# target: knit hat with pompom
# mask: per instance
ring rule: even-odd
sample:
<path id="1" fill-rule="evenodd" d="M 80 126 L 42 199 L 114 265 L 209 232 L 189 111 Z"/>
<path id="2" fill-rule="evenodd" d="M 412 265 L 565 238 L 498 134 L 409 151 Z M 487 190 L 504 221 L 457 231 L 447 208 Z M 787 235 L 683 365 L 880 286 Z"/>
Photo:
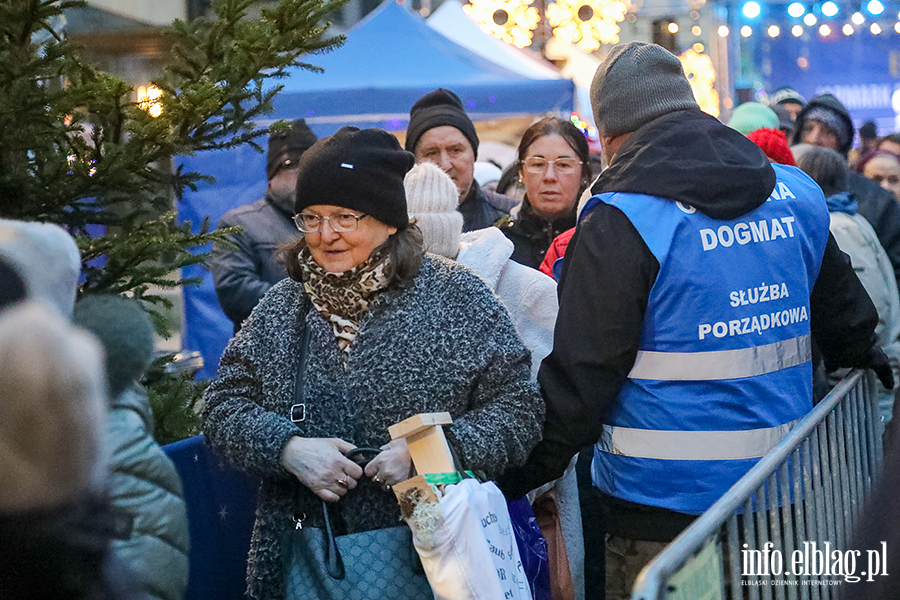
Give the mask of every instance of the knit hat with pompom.
<path id="1" fill-rule="evenodd" d="M 409 217 L 415 219 L 423 234 L 426 251 L 450 258 L 456 258 L 460 248 L 460 238 L 463 226 L 463 216 L 457 210 L 459 199 L 458 191 L 452 180 L 439 168 L 431 163 L 424 162 L 417 165 L 406 175 L 404 182 L 406 192 Z"/>

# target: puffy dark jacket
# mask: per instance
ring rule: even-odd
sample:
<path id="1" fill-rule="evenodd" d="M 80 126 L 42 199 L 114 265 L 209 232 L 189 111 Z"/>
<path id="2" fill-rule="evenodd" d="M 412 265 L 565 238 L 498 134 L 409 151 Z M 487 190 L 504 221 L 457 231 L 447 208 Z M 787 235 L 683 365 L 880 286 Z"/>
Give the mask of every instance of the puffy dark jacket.
<path id="1" fill-rule="evenodd" d="M 491 226 L 504 217 L 507 217 L 512 209 L 519 204 L 519 200 L 494 192 L 483 190 L 474 181 L 468 195 L 458 207 L 459 212 L 463 215 L 463 232 L 467 232 L 486 228 Z"/>
<path id="2" fill-rule="evenodd" d="M 297 238 L 300 234 L 290 217 L 264 197 L 249 204 L 238 207 L 227 212 L 219 220 L 218 227 L 242 226 L 244 230 L 227 237 L 236 246 L 214 245 L 210 268 L 213 275 L 217 297 L 224 313 L 234 324 L 236 331 L 270 287 L 287 276 L 286 268 L 275 260 L 274 255 L 279 246 Z"/>
<path id="3" fill-rule="evenodd" d="M 514 244 L 514 251 L 510 258 L 514 261 L 537 270 L 543 261 L 548 249 L 558 235 L 574 227 L 576 223 L 576 210 L 574 209 L 568 214 L 552 221 L 548 221 L 538 216 L 526 198 L 518 213 L 507 222 L 500 225 L 500 229 Z"/>
<path id="4" fill-rule="evenodd" d="M 111 454 L 111 498 L 113 510 L 131 517 L 131 532 L 129 538 L 113 540 L 112 550 L 119 564 L 129 569 L 135 581 L 134 597 L 146 600 L 181 600 L 188 582 L 189 531 L 181 481 L 172 462 L 152 437 L 153 421 L 146 392 L 139 385 L 133 385 L 113 400 L 108 413 L 105 439 Z"/>

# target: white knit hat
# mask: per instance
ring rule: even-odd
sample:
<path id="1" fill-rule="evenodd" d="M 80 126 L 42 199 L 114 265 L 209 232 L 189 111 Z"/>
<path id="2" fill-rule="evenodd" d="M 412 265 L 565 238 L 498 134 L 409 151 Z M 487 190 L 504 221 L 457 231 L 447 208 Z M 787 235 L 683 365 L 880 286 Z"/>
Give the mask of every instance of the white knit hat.
<path id="1" fill-rule="evenodd" d="M 438 167 L 431 163 L 423 162 L 409 171 L 404 180 L 409 216 L 415 219 L 424 236 L 424 243 L 426 251 L 454 259 L 459 252 L 463 218 L 457 209 L 459 201 L 459 193 L 453 181 Z"/>

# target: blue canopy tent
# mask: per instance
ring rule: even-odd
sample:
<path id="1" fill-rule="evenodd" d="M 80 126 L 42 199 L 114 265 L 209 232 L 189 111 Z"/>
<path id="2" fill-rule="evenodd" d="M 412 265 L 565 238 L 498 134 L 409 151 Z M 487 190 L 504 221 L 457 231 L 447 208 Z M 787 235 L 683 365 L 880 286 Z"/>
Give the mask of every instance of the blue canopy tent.
<path id="1" fill-rule="evenodd" d="M 388 0 L 347 32 L 345 45 L 330 53 L 305 57 L 308 62 L 325 68 L 323 75 L 295 68 L 283 82 L 284 88 L 273 102 L 274 112 L 268 116 L 271 120 L 304 118 L 319 137 L 328 136 L 344 125 L 402 130 L 407 125 L 409 109 L 419 97 L 441 86 L 452 90 L 461 97 L 473 121 L 526 114 L 568 114 L 574 107 L 574 84 L 568 79 L 533 79 L 507 69 L 450 41 L 427 25 L 418 15 L 393 0 Z M 180 160 L 186 169 L 216 177 L 215 185 L 201 185 L 197 192 L 187 192 L 178 207 L 180 221 L 190 221 L 196 232 L 205 216 L 214 224 L 226 211 L 261 197 L 265 187 L 265 156 L 246 146 L 226 151 L 212 151 Z M 184 289 L 184 323 L 182 331 L 182 349 L 202 352 L 205 364 L 199 377 L 212 377 L 226 343 L 231 336 L 232 326 L 219 308 L 210 274 L 202 267 L 192 267 L 184 270 L 184 277 L 202 277 L 202 285 Z"/>

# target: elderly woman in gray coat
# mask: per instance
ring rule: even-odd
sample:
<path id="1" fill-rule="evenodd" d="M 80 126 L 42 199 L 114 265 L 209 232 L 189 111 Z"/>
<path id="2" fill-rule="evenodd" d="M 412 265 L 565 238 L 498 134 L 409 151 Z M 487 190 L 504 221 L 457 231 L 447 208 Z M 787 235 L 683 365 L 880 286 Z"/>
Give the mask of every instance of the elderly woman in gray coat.
<path id="1" fill-rule="evenodd" d="M 347 127 L 314 145 L 301 159 L 295 221 L 304 236 L 285 253 L 290 277 L 273 286 L 226 349 L 216 379 L 206 392 L 205 431 L 210 445 L 239 468 L 263 478 L 248 568 L 248 593 L 251 598 L 281 598 L 283 594 L 282 540 L 294 513 L 305 514 L 309 525 L 320 526 L 320 500 L 338 503 L 341 532 L 352 533 L 396 526 L 399 520 L 397 501 L 387 487 L 409 478 L 412 467 L 405 441 L 390 441 L 387 427 L 418 413 L 448 411 L 455 420 L 446 433 L 450 445 L 465 469 L 483 470 L 490 478 L 524 461 L 540 436 L 545 407 L 536 386 L 529 380 L 530 358 L 504 308 L 475 274 L 451 261 L 423 252 L 421 232 L 408 221 L 403 179 L 414 160 L 388 132 Z M 309 334 L 302 409 L 292 408 L 304 326 Z M 380 447 L 382 452 L 363 468 L 345 456 L 353 447 Z"/>

